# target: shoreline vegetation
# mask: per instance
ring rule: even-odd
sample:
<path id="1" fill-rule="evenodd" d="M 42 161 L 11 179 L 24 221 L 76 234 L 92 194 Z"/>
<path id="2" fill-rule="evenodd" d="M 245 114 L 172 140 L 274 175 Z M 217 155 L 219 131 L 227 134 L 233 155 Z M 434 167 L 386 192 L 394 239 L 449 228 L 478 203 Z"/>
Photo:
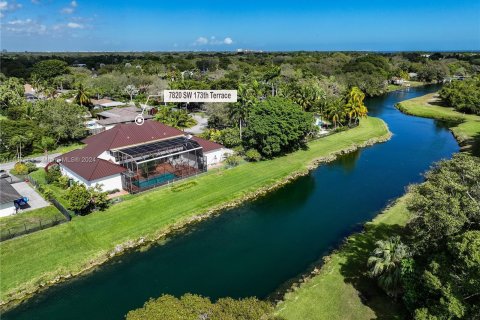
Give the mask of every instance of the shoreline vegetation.
<path id="1" fill-rule="evenodd" d="M 405 227 L 411 215 L 406 206 L 410 194 L 409 190 L 407 193 L 388 206 L 371 221 L 366 223 L 363 231 L 347 237 L 339 249 L 324 257 L 322 262 L 307 275 L 292 285 L 289 291 L 285 293 L 283 300 L 277 304 L 275 314 L 288 319 L 369 319 L 376 318 L 403 319 L 407 315 L 404 307 L 387 296 L 367 275 L 367 267 L 366 262 L 377 241 L 401 234 L 401 230 Z M 396 106 L 401 112 L 411 115 L 445 121 L 452 123 L 449 127 L 457 141 L 464 149 L 478 155 L 478 146 L 480 138 L 480 116 L 464 114 L 442 105 L 437 93 L 433 93 L 400 102 Z"/>
<path id="2" fill-rule="evenodd" d="M 450 107 L 444 106 L 437 93 L 432 93 L 423 96 L 403 101 L 396 104 L 397 109 L 406 114 L 420 117 L 436 119 L 437 120 L 449 122 L 449 128 L 461 147 L 463 151 L 470 151 L 475 155 L 480 155 L 480 116 L 469 114 L 465 114 L 457 111 Z"/>
<path id="3" fill-rule="evenodd" d="M 41 290 L 55 284 L 84 273 L 127 251 L 161 239 L 175 231 L 225 210 L 261 196 L 305 174 L 322 163 L 333 161 L 339 155 L 355 151 L 360 148 L 389 140 L 391 135 L 385 122 L 380 119 L 368 117 L 361 121 L 358 127 L 310 142 L 308 150 L 301 150 L 272 160 L 255 163 L 246 163 L 234 168 L 213 171 L 195 179 L 195 184 L 189 183 L 189 192 L 178 192 L 168 187 L 141 194 L 114 206 L 104 212 L 99 212 L 77 219 L 73 222 L 0 243 L 0 256 L 2 261 L 0 309 L 5 310 L 11 308 Z M 163 210 L 152 210 L 152 206 L 166 208 Z M 195 191 L 195 199 L 188 195 Z"/>

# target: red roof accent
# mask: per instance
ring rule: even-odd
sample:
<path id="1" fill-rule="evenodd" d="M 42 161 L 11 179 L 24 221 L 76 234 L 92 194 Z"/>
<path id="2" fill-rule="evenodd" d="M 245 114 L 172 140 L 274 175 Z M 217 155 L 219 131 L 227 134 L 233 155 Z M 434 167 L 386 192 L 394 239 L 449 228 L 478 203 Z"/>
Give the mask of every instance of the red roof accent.
<path id="1" fill-rule="evenodd" d="M 90 146 L 95 144 L 95 150 L 102 149 L 97 155 L 106 150 L 110 150 L 124 147 L 134 145 L 161 140 L 184 135 L 184 133 L 180 130 L 163 124 L 157 121 L 151 120 L 146 120 L 143 125 L 138 125 L 134 123 L 119 124 L 109 130 L 104 131 L 100 133 L 86 138 L 82 141 Z"/>
<path id="2" fill-rule="evenodd" d="M 88 147 L 72 151 L 56 158 L 57 159 L 61 159 L 60 165 L 64 166 L 88 181 L 91 181 L 110 176 L 121 173 L 127 170 L 126 168 L 103 159 L 98 158 L 90 155 L 85 151 Z"/>
<path id="3" fill-rule="evenodd" d="M 191 139 L 199 143 L 199 144 L 202 148 L 204 153 L 223 148 L 225 148 L 224 146 L 218 143 L 195 136 L 191 136 L 193 137 Z"/>
<path id="4" fill-rule="evenodd" d="M 120 149 L 129 146 L 138 145 L 185 135 L 181 130 L 167 126 L 159 122 L 151 120 L 147 120 L 140 126 L 133 123 L 116 125 L 114 128 L 86 138 L 82 141 L 88 145 L 82 149 L 78 149 L 64 154 L 56 159 L 60 159 L 61 165 L 64 166 L 88 181 L 96 180 L 126 171 L 127 169 L 121 166 L 103 159 L 98 158 L 99 155 L 108 150 Z M 200 144 L 204 152 L 207 152 L 224 148 L 223 145 L 208 140 L 193 136 L 192 139 Z"/>

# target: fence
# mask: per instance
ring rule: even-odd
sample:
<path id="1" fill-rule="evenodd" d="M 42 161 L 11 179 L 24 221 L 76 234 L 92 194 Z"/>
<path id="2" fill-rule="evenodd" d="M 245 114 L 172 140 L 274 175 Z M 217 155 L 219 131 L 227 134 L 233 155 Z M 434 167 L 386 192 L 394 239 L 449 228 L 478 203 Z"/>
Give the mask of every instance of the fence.
<path id="1" fill-rule="evenodd" d="M 23 223 L 23 226 L 13 227 L 15 228 L 1 229 L 0 232 L 0 242 L 17 237 L 23 235 L 31 233 L 48 228 L 67 222 L 67 220 L 59 218 L 56 216 L 52 219 L 47 219 L 39 220 L 35 223 L 30 221 L 28 223 L 26 222 Z"/>
<path id="2" fill-rule="evenodd" d="M 72 212 L 64 207 L 57 199 L 52 196 L 51 195 L 50 199 L 46 199 L 49 201 L 64 215 L 68 222 L 72 219 Z M 34 179 L 29 175 L 26 177 L 32 185 L 36 188 L 38 192 L 43 193 L 44 189 L 44 186 Z"/>

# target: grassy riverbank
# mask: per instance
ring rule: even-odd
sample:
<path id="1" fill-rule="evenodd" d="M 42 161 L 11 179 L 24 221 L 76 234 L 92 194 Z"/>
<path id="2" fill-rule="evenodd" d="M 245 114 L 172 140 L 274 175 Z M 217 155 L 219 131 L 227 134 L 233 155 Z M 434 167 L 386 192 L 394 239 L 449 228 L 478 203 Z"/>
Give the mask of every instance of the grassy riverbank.
<path id="1" fill-rule="evenodd" d="M 382 319 L 402 319 L 403 309 L 384 294 L 366 274 L 367 269 L 366 264 L 369 255 L 374 248 L 376 241 L 387 238 L 399 232 L 409 219 L 409 213 L 405 206 L 407 194 L 373 220 L 365 225 L 365 231 L 348 237 L 344 245 L 336 252 L 326 258 L 325 263 L 316 273 L 296 290 L 286 294 L 285 299 L 277 307 L 276 313 L 286 319 L 309 319 L 313 320 L 336 319 L 368 320 L 377 318 Z"/>
<path id="2" fill-rule="evenodd" d="M 459 143 L 469 149 L 476 155 L 480 155 L 480 116 L 465 114 L 458 112 L 452 108 L 443 106 L 442 103 L 435 93 L 426 95 L 401 102 L 397 104 L 397 108 L 404 113 L 421 117 L 430 118 L 451 122 L 453 124 L 450 128 Z"/>
<path id="3" fill-rule="evenodd" d="M 0 248 L 0 255 L 2 271 L 0 277 L 1 299 L 3 304 L 34 290 L 43 285 L 59 281 L 61 276 L 67 276 L 81 272 L 107 259 L 112 252 L 118 252 L 128 246 L 133 246 L 142 242 L 141 238 L 154 239 L 167 232 L 174 226 L 179 226 L 227 205 L 237 203 L 245 199 L 255 196 L 258 191 L 265 191 L 295 174 L 305 172 L 315 159 L 331 156 L 338 152 L 389 138 L 389 130 L 381 119 L 367 118 L 362 121 L 359 127 L 311 142 L 307 150 L 301 150 L 275 160 L 243 164 L 235 168 L 216 170 L 194 179 L 195 183 L 188 183 L 187 188 L 163 188 L 135 196 L 110 208 L 104 212 L 97 212 L 85 217 L 79 217 L 69 223 L 1 243 Z"/>

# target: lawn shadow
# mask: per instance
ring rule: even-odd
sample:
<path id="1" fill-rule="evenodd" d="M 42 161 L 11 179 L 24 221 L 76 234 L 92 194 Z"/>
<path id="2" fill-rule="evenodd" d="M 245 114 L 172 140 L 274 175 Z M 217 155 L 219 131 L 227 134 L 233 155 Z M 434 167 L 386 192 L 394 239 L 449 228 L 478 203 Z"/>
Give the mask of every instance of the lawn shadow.
<path id="1" fill-rule="evenodd" d="M 367 261 L 370 254 L 375 247 L 375 242 L 389 237 L 401 233 L 403 227 L 396 225 L 379 224 L 375 225 L 370 223 L 366 225 L 364 231 L 348 238 L 346 243 L 340 251 L 341 255 L 346 258 L 346 262 L 340 266 L 340 272 L 343 276 L 345 282 L 351 284 L 359 292 L 359 296 L 363 304 L 367 306 L 375 312 L 377 319 L 407 319 L 406 311 L 401 303 L 396 302 L 390 298 L 377 286 L 376 281 L 368 277 L 367 272 Z"/>

